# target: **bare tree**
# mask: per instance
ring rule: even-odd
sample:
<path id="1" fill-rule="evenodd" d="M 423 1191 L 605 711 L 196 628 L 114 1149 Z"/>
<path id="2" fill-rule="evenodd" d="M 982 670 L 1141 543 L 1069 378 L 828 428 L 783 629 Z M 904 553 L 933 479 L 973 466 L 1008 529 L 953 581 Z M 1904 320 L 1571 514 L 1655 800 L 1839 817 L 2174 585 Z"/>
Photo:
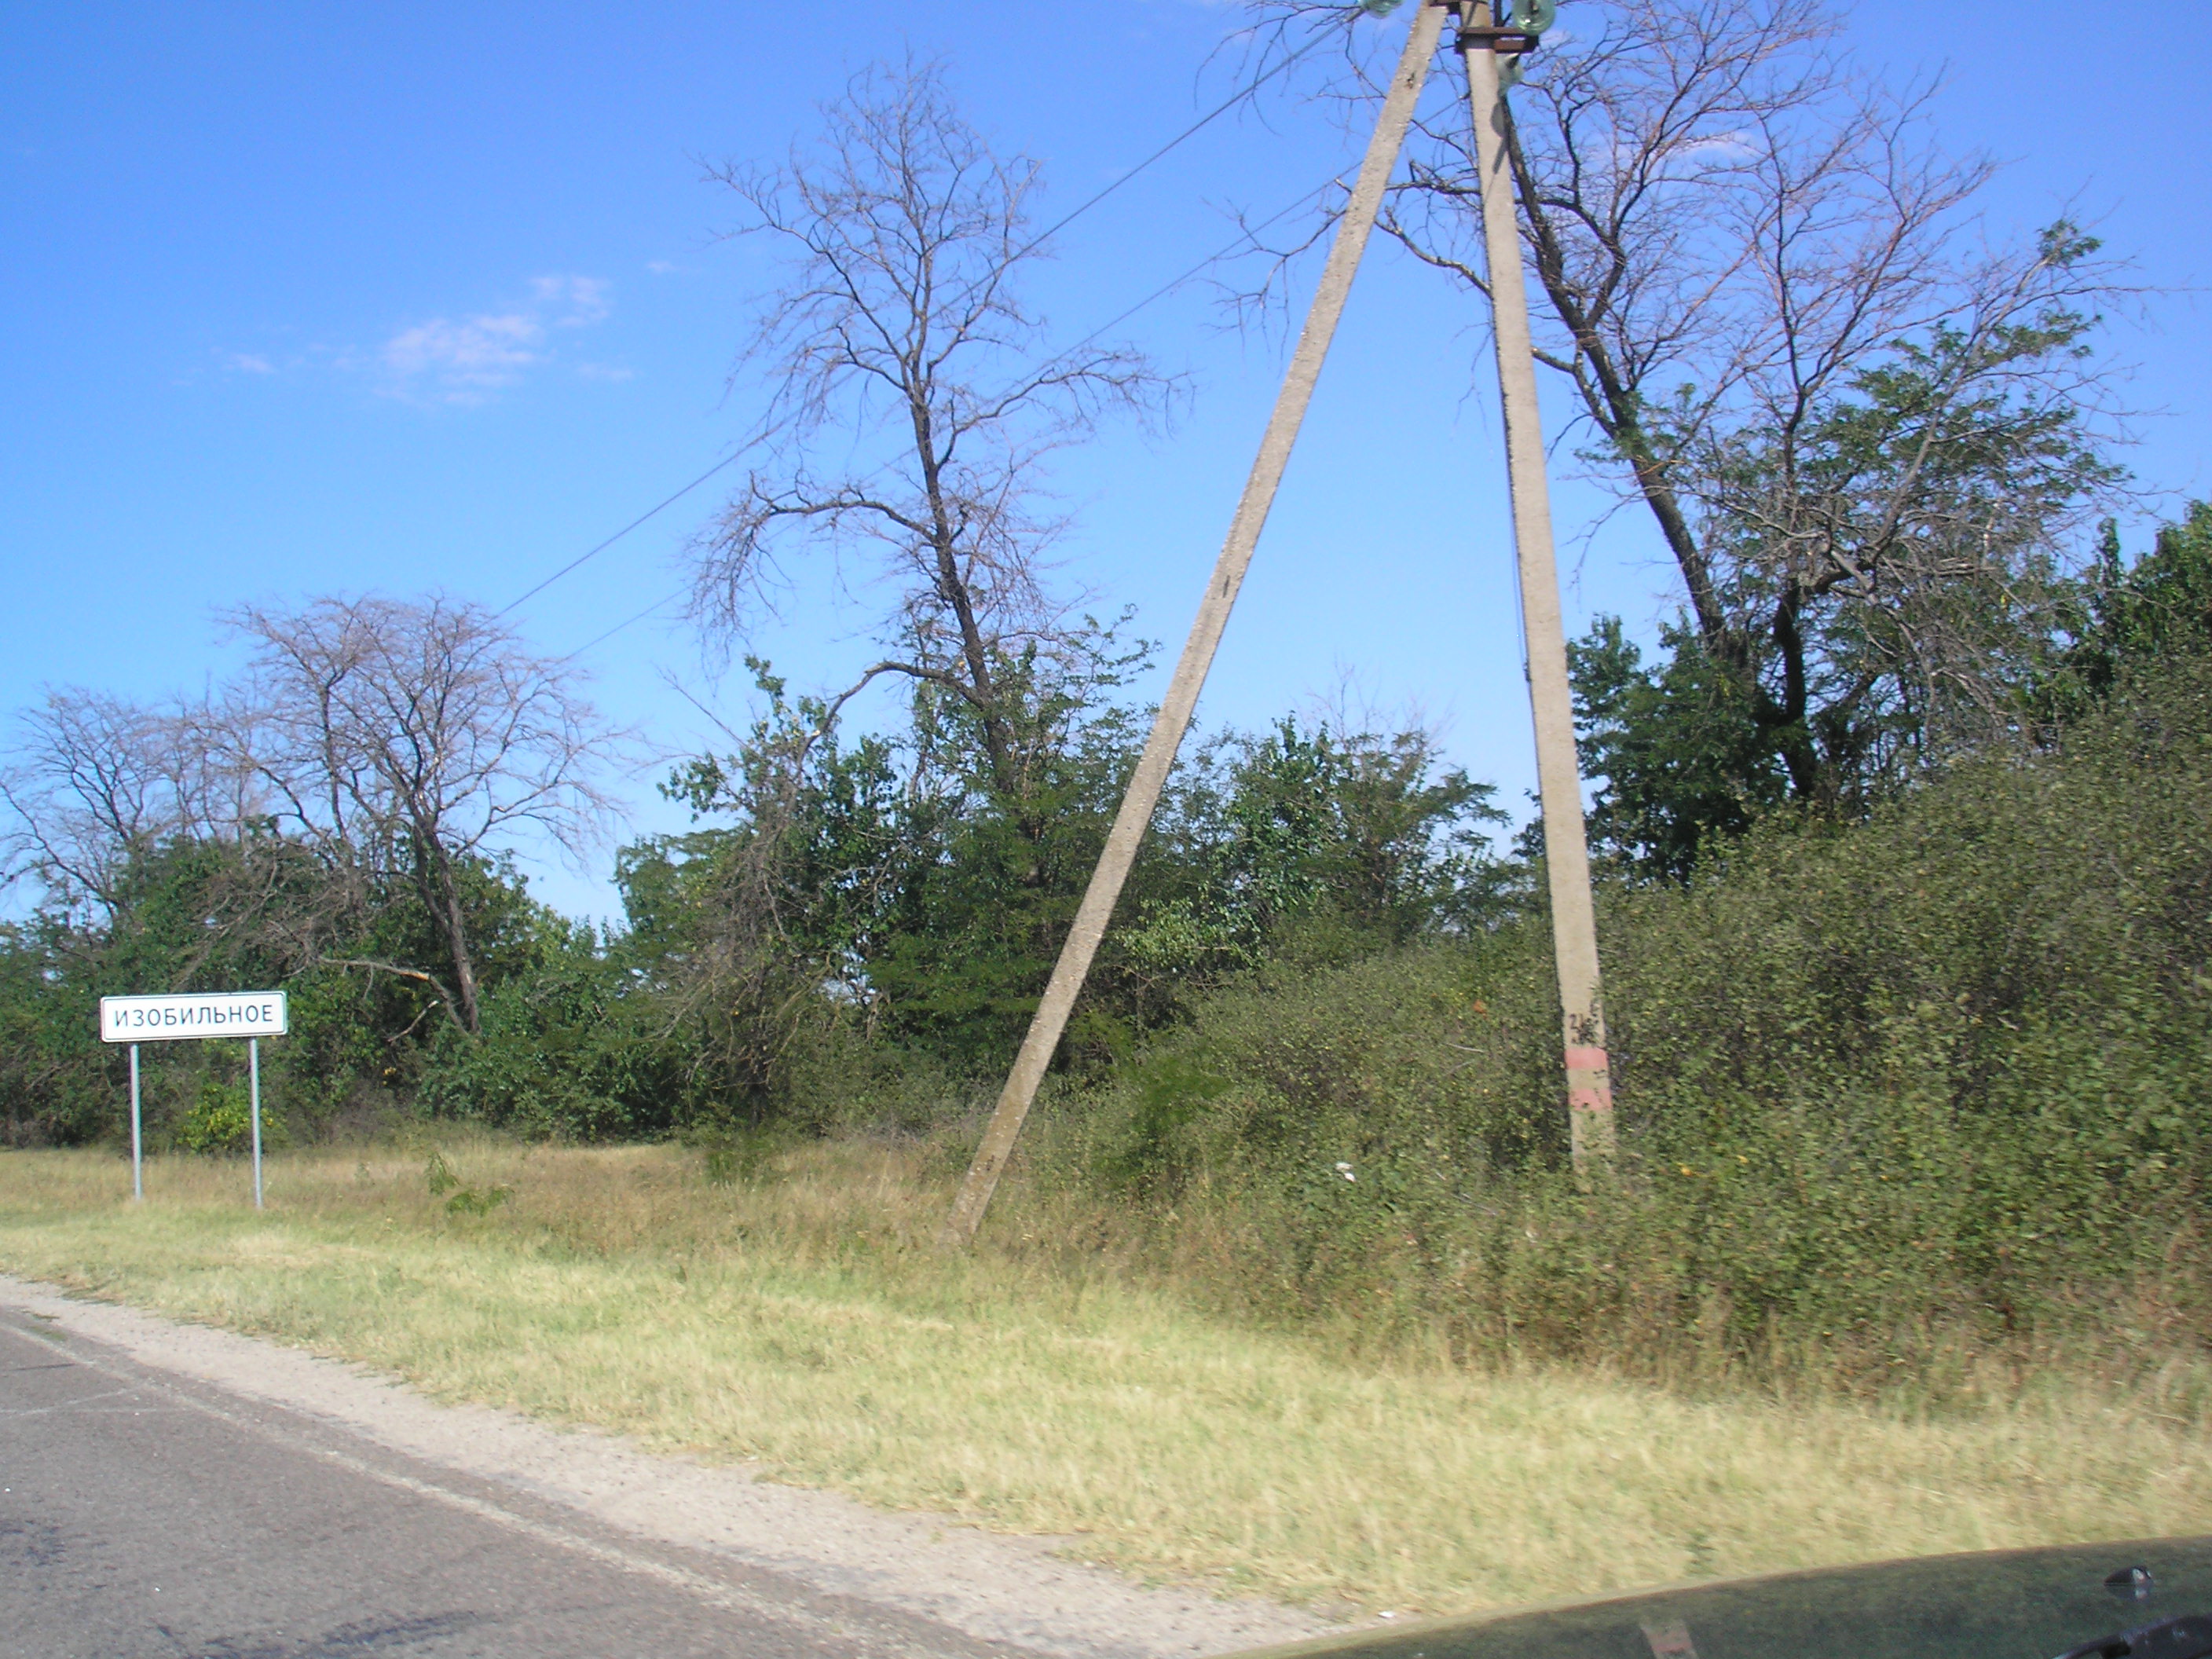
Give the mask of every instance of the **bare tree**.
<path id="1" fill-rule="evenodd" d="M 228 614 L 228 623 L 256 649 L 252 672 L 231 698 L 228 729 L 237 761 L 260 781 L 270 819 L 284 836 L 317 848 L 333 873 L 411 883 L 444 947 L 444 972 L 403 964 L 374 964 L 430 983 L 459 1024 L 474 1033 L 481 1024 L 477 949 L 469 934 L 464 870 L 511 848 L 517 836 L 530 831 L 575 854 L 597 840 L 609 806 L 598 781 L 621 742 L 579 692 L 580 672 L 569 663 L 535 656 L 483 608 L 434 598 L 417 603 L 374 598 L 319 600 L 295 611 L 247 605 Z"/>
<path id="2" fill-rule="evenodd" d="M 36 878 L 51 901 L 65 908 L 112 906 L 131 851 L 157 843 L 179 829 L 184 809 L 171 775 L 172 721 L 161 714 L 110 696 L 74 689 L 56 689 L 21 717 L 6 769 L 0 771 L 0 795 L 10 814 L 8 833 L 10 875 Z"/>
<path id="3" fill-rule="evenodd" d="M 175 966 L 185 980 L 219 946 L 243 941 L 291 971 L 320 963 L 385 970 L 425 986 L 465 1030 L 480 1027 L 477 948 L 469 933 L 469 872 L 533 836 L 575 854 L 594 844 L 608 806 L 599 780 L 625 744 L 580 694 L 580 673 L 568 662 L 537 657 L 480 606 L 369 598 L 317 600 L 296 610 L 243 606 L 225 619 L 254 649 L 247 672 L 199 697 L 143 705 L 103 694 L 63 689 L 21 716 L 0 773 L 0 872 L 37 884 L 46 906 L 78 920 L 112 924 L 127 907 L 131 879 L 150 859 L 194 843 L 222 843 L 230 854 L 205 869 L 206 927 Z M 442 963 L 367 962 L 337 954 L 386 895 L 411 886 L 439 942 Z"/>
<path id="4" fill-rule="evenodd" d="M 0 836 L 0 868 L 8 878 L 35 881 L 44 902 L 64 912 L 113 912 L 133 857 L 185 835 L 235 840 L 251 831 L 259 802 L 256 782 L 221 734 L 226 723 L 209 703 L 174 698 L 150 705 L 82 688 L 56 688 L 17 719 L 15 737 L 0 767 L 0 803 L 9 812 Z"/>
<path id="5" fill-rule="evenodd" d="M 21 715 L 0 780 L 0 804 L 8 810 L 0 836 L 4 878 L 35 885 L 41 909 L 73 925 L 60 936 L 76 944 L 144 921 L 137 907 L 169 854 L 216 848 L 223 856 L 194 861 L 199 924 L 165 953 L 173 989 L 191 986 L 209 961 L 241 945 L 290 971 L 313 963 L 322 939 L 348 908 L 307 850 L 277 836 L 261 777 L 238 743 L 241 710 L 212 697 L 141 704 L 106 694 L 64 688 Z"/>
<path id="6" fill-rule="evenodd" d="M 1577 0 L 1511 94 L 1509 138 L 1525 244 L 1550 312 L 1539 347 L 1596 438 L 1586 455 L 1648 511 L 1678 572 L 1698 646 L 1734 683 L 1800 797 L 1822 798 L 1885 754 L 2001 722 L 2004 672 L 2034 633 L 2040 597 L 2074 531 L 2122 475 L 2101 459 L 2107 371 L 2081 348 L 2118 288 L 2094 241 L 2063 224 L 2023 245 L 1990 246 L 1969 214 L 1990 165 L 1945 156 L 1928 138 L 1928 89 L 1892 93 L 1856 73 L 1837 51 L 1838 15 L 1827 0 Z M 1478 291 L 1484 286 L 1473 141 L 1458 109 L 1439 106 L 1386 223 L 1412 253 Z M 1302 27 L 1311 6 L 1262 3 L 1279 31 Z M 1367 96 L 1362 64 L 1335 91 Z"/>
<path id="7" fill-rule="evenodd" d="M 764 431 L 774 462 L 754 471 L 696 551 L 691 614 L 718 641 L 737 641 L 772 604 L 788 556 L 808 544 L 863 561 L 859 586 L 882 596 L 877 633 L 888 654 L 825 704 L 830 719 L 866 684 L 889 674 L 933 688 L 972 712 L 996 789 L 1009 799 L 1022 793 L 1024 666 L 1076 658 L 1097 637 L 1051 590 L 1045 556 L 1061 526 L 1042 489 L 1047 457 L 1089 434 L 1103 412 L 1157 410 L 1166 386 L 1139 356 L 1092 344 L 1040 358 L 1042 320 L 1018 297 L 1021 276 L 1046 252 L 1031 234 L 1030 206 L 1041 185 L 1036 162 L 997 154 L 958 114 L 936 66 L 866 70 L 823 112 L 821 137 L 774 168 L 726 164 L 710 173 L 744 204 L 742 234 L 766 238 L 787 258 L 785 285 L 764 304 L 741 366 L 764 374 L 773 393 Z"/>

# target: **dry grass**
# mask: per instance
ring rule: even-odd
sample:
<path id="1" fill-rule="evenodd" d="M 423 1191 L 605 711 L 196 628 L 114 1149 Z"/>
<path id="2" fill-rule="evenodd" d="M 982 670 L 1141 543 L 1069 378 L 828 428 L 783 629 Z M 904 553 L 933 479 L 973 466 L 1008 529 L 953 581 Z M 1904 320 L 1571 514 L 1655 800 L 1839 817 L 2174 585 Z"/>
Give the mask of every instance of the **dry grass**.
<path id="1" fill-rule="evenodd" d="M 1018 1194 L 992 1249 L 951 1260 L 927 1246 L 950 1183 L 915 1150 L 853 1145 L 787 1151 L 750 1180 L 710 1186 L 699 1154 L 673 1148 L 529 1149 L 487 1142 L 448 1144 L 446 1155 L 472 1191 L 507 1185 L 514 1196 L 487 1216 L 454 1215 L 426 1191 L 422 1152 L 310 1152 L 273 1160 L 264 1216 L 246 1207 L 240 1166 L 178 1158 L 150 1164 L 147 1204 L 129 1204 L 127 1168 L 95 1153 L 0 1153 L 0 1268 L 370 1363 L 437 1394 L 627 1431 L 655 1446 L 761 1461 L 781 1480 L 836 1487 L 885 1506 L 952 1511 L 997 1529 L 1078 1535 L 1073 1549 L 1128 1568 L 1285 1595 L 1443 1612 L 1676 1579 L 1956 1549 L 2212 1529 L 2212 1446 L 2191 1426 L 2089 1387 L 2051 1382 L 2004 1407 L 1925 1420 L 1846 1404 L 1686 1399 L 1602 1377 L 1534 1370 L 1480 1375 L 1413 1356 L 1362 1360 L 1316 1337 L 1261 1333 L 1200 1316 L 1115 1255 L 1111 1216 L 1048 1212 Z M 1023 1241 L 1074 1231 L 1101 1248 L 1048 1249 Z"/>

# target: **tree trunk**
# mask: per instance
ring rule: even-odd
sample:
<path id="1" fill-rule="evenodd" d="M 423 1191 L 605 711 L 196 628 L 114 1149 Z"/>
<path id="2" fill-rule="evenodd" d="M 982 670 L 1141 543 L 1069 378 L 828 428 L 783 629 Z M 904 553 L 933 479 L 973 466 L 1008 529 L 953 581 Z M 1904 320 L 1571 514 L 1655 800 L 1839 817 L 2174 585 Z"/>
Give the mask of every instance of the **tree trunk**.
<path id="1" fill-rule="evenodd" d="M 460 903 L 448 872 L 446 882 L 447 924 L 454 969 L 456 989 L 465 1024 L 471 1035 L 481 1035 L 477 985 Z"/>
<path id="2" fill-rule="evenodd" d="M 957 551 L 958 533 L 943 494 L 943 458 L 939 455 L 934 440 L 935 426 L 926 377 L 910 367 L 908 397 L 916 458 L 920 465 L 930 513 L 930 538 L 939 596 L 952 608 L 961 634 L 961 655 L 967 665 L 974 701 L 983 726 L 985 744 L 995 782 L 1003 794 L 1012 795 L 1011 757 L 991 673 L 989 653 L 967 584 L 960 574 Z"/>
<path id="3" fill-rule="evenodd" d="M 418 890 L 434 929 L 444 934 L 453 972 L 454 1001 L 463 1028 L 472 1036 L 481 1035 L 477 981 L 469 943 L 464 909 L 450 860 L 436 839 L 417 834 L 414 840 Z"/>

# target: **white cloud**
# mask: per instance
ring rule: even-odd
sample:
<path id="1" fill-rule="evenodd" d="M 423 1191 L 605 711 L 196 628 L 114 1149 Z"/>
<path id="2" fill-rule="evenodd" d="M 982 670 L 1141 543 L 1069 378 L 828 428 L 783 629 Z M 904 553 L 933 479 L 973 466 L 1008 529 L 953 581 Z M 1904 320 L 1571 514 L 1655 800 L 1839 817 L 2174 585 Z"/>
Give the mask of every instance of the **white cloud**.
<path id="1" fill-rule="evenodd" d="M 404 395 L 428 395 L 437 402 L 479 402 L 492 392 L 514 383 L 524 370 L 542 360 L 537 348 L 545 330 L 530 315 L 517 313 L 501 315 L 481 314 L 458 320 L 438 318 L 402 331 L 385 343 L 381 359 L 396 388 Z"/>
<path id="2" fill-rule="evenodd" d="M 233 372 L 269 376 L 277 372 L 275 365 L 266 357 L 258 354 L 232 352 L 222 354 L 223 365 Z"/>
<path id="3" fill-rule="evenodd" d="M 603 320 L 611 308 L 608 296 L 611 284 L 603 279 L 570 276 L 538 276 L 532 279 L 532 294 L 543 311 L 554 314 L 555 325 L 567 327 L 580 326 Z"/>
<path id="4" fill-rule="evenodd" d="M 568 274 L 529 278 L 527 300 L 511 310 L 455 318 L 438 317 L 403 328 L 386 341 L 377 357 L 387 393 L 410 401 L 453 404 L 479 404 L 521 380 L 526 373 L 551 361 L 556 353 L 548 340 L 549 330 L 586 327 L 604 320 L 611 313 L 611 286 L 605 280 Z"/>

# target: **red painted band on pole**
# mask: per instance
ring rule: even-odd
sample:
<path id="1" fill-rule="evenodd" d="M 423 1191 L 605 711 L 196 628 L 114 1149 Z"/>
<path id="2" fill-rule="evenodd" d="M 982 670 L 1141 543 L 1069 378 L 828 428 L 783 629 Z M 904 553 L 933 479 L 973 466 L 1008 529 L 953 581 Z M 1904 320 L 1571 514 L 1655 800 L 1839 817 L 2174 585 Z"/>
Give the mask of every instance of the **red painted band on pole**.
<path id="1" fill-rule="evenodd" d="M 1569 1070 L 1603 1072 L 1610 1069 L 1607 1052 L 1604 1048 L 1583 1046 L 1569 1046 L 1565 1051 L 1565 1066 Z"/>

